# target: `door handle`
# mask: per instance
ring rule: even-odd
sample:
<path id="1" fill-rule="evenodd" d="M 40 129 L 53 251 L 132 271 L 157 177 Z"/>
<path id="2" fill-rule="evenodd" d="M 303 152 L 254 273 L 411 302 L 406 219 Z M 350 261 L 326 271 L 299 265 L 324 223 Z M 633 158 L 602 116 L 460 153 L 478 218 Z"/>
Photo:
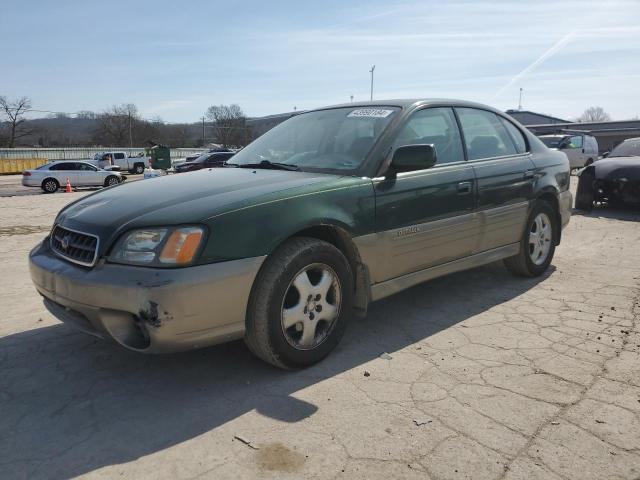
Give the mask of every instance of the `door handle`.
<path id="1" fill-rule="evenodd" d="M 535 177 L 535 172 L 532 170 L 526 170 L 523 175 L 523 178 L 526 179 L 531 179 Z"/>
<path id="2" fill-rule="evenodd" d="M 466 182 L 459 182 L 457 186 L 458 194 L 462 195 L 471 193 L 472 187 L 472 182 L 468 181 L 464 181 Z"/>

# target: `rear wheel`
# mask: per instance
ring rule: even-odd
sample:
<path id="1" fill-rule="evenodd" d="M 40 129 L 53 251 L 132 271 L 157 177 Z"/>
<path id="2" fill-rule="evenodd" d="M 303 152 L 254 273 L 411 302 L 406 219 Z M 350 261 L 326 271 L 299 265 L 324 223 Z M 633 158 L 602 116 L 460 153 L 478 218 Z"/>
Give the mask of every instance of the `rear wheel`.
<path id="1" fill-rule="evenodd" d="M 116 185 L 120 183 L 120 179 L 116 176 L 112 175 L 106 178 L 104 184 L 105 187 L 108 187 Z"/>
<path id="2" fill-rule="evenodd" d="M 144 171 L 144 166 L 142 163 L 138 163 L 134 165 L 134 169 L 132 173 L 138 174 L 142 174 Z"/>
<path id="3" fill-rule="evenodd" d="M 299 237 L 288 241 L 280 247 L 267 259 L 255 281 L 247 312 L 245 341 L 251 351 L 266 362 L 281 368 L 299 368 L 317 363 L 332 351 L 342 338 L 348 319 L 351 314 L 353 299 L 353 277 L 349 263 L 342 253 L 331 244 L 313 238 Z"/>
<path id="4" fill-rule="evenodd" d="M 41 186 L 42 190 L 46 193 L 54 193 L 58 190 L 60 186 L 57 180 L 53 178 L 47 178 L 42 182 Z"/>
<path id="5" fill-rule="evenodd" d="M 532 277 L 541 275 L 546 271 L 552 260 L 555 251 L 556 231 L 556 211 L 546 202 L 537 200 L 527 220 L 527 225 L 520 243 L 520 252 L 515 256 L 504 260 L 505 266 L 513 273 L 520 276 Z"/>

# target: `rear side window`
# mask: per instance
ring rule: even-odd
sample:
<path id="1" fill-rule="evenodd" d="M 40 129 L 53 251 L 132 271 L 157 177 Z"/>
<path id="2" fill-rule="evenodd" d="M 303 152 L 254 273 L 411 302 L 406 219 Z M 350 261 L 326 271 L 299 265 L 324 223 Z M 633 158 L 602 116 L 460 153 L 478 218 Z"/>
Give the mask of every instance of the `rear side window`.
<path id="1" fill-rule="evenodd" d="M 473 160 L 517 154 L 516 148 L 505 127 L 495 113 L 472 108 L 456 108 L 464 135 L 469 160 Z"/>
<path id="2" fill-rule="evenodd" d="M 464 161 L 464 157 L 461 138 L 452 108 L 427 108 L 413 114 L 399 133 L 394 143 L 394 147 L 419 144 L 431 144 L 435 146 L 437 157 L 437 164 Z"/>
<path id="3" fill-rule="evenodd" d="M 114 154 L 114 158 L 117 159 L 123 159 L 125 158 L 125 154 L 121 152 L 117 152 Z"/>
<path id="4" fill-rule="evenodd" d="M 527 146 L 526 141 L 522 132 L 513 124 L 509 121 L 503 118 L 499 118 L 509 133 L 514 143 L 517 153 L 525 153 L 527 150 Z"/>
<path id="5" fill-rule="evenodd" d="M 60 163 L 54 165 L 50 167 L 50 170 L 57 171 L 64 171 L 73 170 L 73 164 L 71 163 Z"/>

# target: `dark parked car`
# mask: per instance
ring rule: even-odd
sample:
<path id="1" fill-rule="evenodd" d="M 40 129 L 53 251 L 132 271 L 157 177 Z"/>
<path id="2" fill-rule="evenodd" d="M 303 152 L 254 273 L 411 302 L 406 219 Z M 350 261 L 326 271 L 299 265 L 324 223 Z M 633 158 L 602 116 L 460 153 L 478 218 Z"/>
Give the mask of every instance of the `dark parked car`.
<path id="1" fill-rule="evenodd" d="M 352 314 L 365 315 L 370 303 L 435 277 L 500 260 L 516 275 L 537 276 L 546 272 L 570 216 L 569 163 L 565 154 L 552 150 L 506 114 L 481 104 L 449 100 L 399 100 L 347 104 L 298 114 L 270 130 L 235 155 L 224 168 L 158 178 L 153 181 L 127 184 L 79 199 L 59 212 L 50 235 L 30 252 L 31 276 L 48 309 L 57 317 L 101 338 L 111 339 L 132 350 L 156 353 L 198 348 L 243 337 L 251 350 L 265 361 L 283 368 L 303 367 L 319 361 L 338 344 Z"/>
<path id="2" fill-rule="evenodd" d="M 231 158 L 235 154 L 232 152 L 207 152 L 192 160 L 175 166 L 175 173 L 182 173 L 199 170 L 205 168 L 215 168 L 224 166 L 224 163 Z"/>
<path id="3" fill-rule="evenodd" d="M 610 204 L 626 204 L 632 206 L 640 206 L 640 137 L 628 139 L 617 145 L 607 156 L 580 171 L 576 199 L 576 208 L 584 210 L 591 210 L 595 202 L 606 202 Z"/>

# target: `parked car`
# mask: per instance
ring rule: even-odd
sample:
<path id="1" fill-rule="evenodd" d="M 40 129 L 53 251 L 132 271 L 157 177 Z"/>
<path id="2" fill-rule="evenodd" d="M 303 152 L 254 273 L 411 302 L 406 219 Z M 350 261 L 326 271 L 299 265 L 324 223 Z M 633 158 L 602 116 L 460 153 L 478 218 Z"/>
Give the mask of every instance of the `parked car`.
<path id="1" fill-rule="evenodd" d="M 547 270 L 570 216 L 569 165 L 566 155 L 550 149 L 510 117 L 491 107 L 463 101 L 410 100 L 345 104 L 301 113 L 278 125 L 241 150 L 223 168 L 169 176 L 94 193 L 62 209 L 49 236 L 30 252 L 30 274 L 48 309 L 61 320 L 140 352 L 166 352 L 198 348 L 243 337 L 251 350 L 262 359 L 281 368 L 305 367 L 322 359 L 338 344 L 352 314 L 365 315 L 370 303 L 430 279 L 499 260 L 518 276 L 539 276 Z"/>
<path id="2" fill-rule="evenodd" d="M 566 135 L 563 134 L 559 135 L 543 135 L 539 136 L 540 140 L 548 147 L 560 150 L 566 154 L 569 160 L 571 169 L 577 169 L 591 164 L 598 159 L 599 148 L 596 138 L 590 135 L 584 134 L 574 134 Z"/>
<path id="3" fill-rule="evenodd" d="M 176 173 L 182 173 L 199 170 L 205 168 L 209 168 L 222 167 L 226 161 L 233 157 L 234 153 L 232 152 L 215 152 L 211 153 L 206 153 L 201 155 L 195 159 L 173 167 Z"/>
<path id="4" fill-rule="evenodd" d="M 91 163 L 100 168 L 104 168 L 105 164 L 105 159 L 110 155 L 112 165 L 118 167 L 122 170 L 126 170 L 133 174 L 142 174 L 146 167 L 150 166 L 150 157 L 144 156 L 141 152 L 138 156 L 130 157 L 123 151 L 109 151 L 107 152 L 102 152 L 96 153 Z"/>
<path id="5" fill-rule="evenodd" d="M 61 187 L 66 186 L 67 178 L 73 187 L 79 186 L 83 187 L 96 186 L 113 186 L 125 181 L 120 172 L 100 169 L 88 162 L 82 161 L 57 161 L 45 164 L 35 169 L 23 171 L 22 183 L 24 186 L 39 187 L 46 193 L 54 193 Z"/>
<path id="6" fill-rule="evenodd" d="M 625 204 L 633 206 L 640 206 L 640 137 L 628 139 L 620 143 L 604 158 L 587 167 L 580 171 L 576 197 L 576 208 L 584 210 L 591 210 L 595 202 L 606 202 L 610 204 Z"/>

